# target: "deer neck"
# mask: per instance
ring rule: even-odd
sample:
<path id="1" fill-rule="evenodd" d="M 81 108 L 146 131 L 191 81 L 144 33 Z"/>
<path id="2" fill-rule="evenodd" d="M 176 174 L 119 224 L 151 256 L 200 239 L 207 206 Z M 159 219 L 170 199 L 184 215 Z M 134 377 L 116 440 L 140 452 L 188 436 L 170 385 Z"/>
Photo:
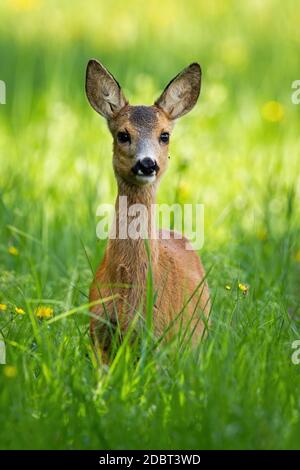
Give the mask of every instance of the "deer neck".
<path id="1" fill-rule="evenodd" d="M 113 236 L 110 236 L 108 244 L 108 259 L 110 266 L 110 271 L 114 273 L 114 281 L 136 285 L 143 287 L 146 281 L 150 257 L 153 270 L 158 258 L 158 243 L 156 234 L 155 217 L 156 184 L 141 186 L 133 186 L 128 184 L 122 180 L 117 179 L 118 187 L 118 193 L 115 205 L 115 214 L 113 228 Z M 149 249 L 147 254 L 147 244 Z"/>

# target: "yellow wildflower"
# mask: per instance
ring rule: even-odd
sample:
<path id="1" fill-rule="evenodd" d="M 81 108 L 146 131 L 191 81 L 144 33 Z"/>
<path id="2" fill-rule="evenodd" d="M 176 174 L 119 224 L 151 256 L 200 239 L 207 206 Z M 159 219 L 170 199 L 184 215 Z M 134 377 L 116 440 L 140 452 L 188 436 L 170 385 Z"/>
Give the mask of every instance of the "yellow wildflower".
<path id="1" fill-rule="evenodd" d="M 275 101 L 269 101 L 264 104 L 261 111 L 263 118 L 268 121 L 273 122 L 278 122 L 282 120 L 284 116 L 284 109 L 282 105 L 279 102 Z"/>
<path id="2" fill-rule="evenodd" d="M 295 255 L 295 261 L 299 262 L 300 264 L 300 250 L 298 250 Z"/>
<path id="3" fill-rule="evenodd" d="M 40 318 L 49 318 L 53 316 L 53 309 L 50 307 L 39 306 L 35 311 L 36 316 Z"/>
<path id="4" fill-rule="evenodd" d="M 16 307 L 15 308 L 15 312 L 20 315 L 24 315 L 25 313 L 25 312 L 22 308 Z"/>
<path id="5" fill-rule="evenodd" d="M 19 254 L 19 253 L 18 249 L 14 246 L 9 246 L 8 249 L 8 253 L 14 256 L 18 256 Z"/>
<path id="6" fill-rule="evenodd" d="M 39 2 L 39 0 L 10 0 L 9 2 L 14 9 L 20 11 L 27 11 L 33 9 L 38 6 Z"/>
<path id="7" fill-rule="evenodd" d="M 7 305 L 5 304 L 1 304 L 0 302 L 0 311 L 4 311 L 7 310 Z"/>
<path id="8" fill-rule="evenodd" d="M 13 378 L 16 377 L 17 373 L 17 368 L 15 366 L 7 365 L 3 368 L 4 375 L 9 378 Z"/>
<path id="9" fill-rule="evenodd" d="M 244 295 L 246 295 L 248 293 L 249 287 L 246 285 L 242 283 L 240 283 L 238 284 L 239 290 L 241 290 Z"/>
<path id="10" fill-rule="evenodd" d="M 229 291 L 231 290 L 231 286 L 229 285 L 225 285 L 225 289 Z"/>
<path id="11" fill-rule="evenodd" d="M 181 182 L 178 186 L 178 191 L 179 197 L 183 198 L 187 198 L 190 194 L 189 186 L 188 185 Z"/>

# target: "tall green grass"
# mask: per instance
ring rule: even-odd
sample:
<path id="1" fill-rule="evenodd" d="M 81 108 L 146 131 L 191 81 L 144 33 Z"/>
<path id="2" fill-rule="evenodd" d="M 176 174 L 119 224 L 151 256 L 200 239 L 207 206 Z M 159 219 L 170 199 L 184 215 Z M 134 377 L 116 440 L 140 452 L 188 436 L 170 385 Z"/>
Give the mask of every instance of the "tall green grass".
<path id="1" fill-rule="evenodd" d="M 299 406 L 300 367 L 291 362 L 293 340 L 300 339 L 299 322 L 300 241 L 299 236 L 299 108 L 291 103 L 291 82 L 298 79 L 299 17 L 296 2 L 242 2 L 152 1 L 145 4 L 141 2 L 63 1 L 13 0 L 0 3 L 0 79 L 7 83 L 7 105 L 0 105 L 0 303 L 8 307 L 0 312 L 0 331 L 7 345 L 7 366 L 0 366 L 0 448 L 299 448 L 300 427 Z M 200 254 L 209 273 L 208 278 L 213 300 L 212 321 L 208 337 L 193 352 L 177 343 L 155 347 L 151 341 L 123 342 L 109 368 L 100 367 L 92 348 L 88 328 L 88 291 L 93 273 L 103 254 L 106 242 L 96 240 L 96 208 L 100 203 L 114 202 L 116 190 L 111 164 L 111 140 L 104 122 L 89 108 L 84 93 L 85 66 L 90 57 L 98 57 L 116 75 L 132 103 L 152 103 L 165 84 L 183 67 L 197 59 L 203 67 L 202 97 L 193 112 L 179 121 L 172 136 L 170 166 L 158 192 L 159 203 L 205 203 L 205 244 Z M 36 310 L 40 305 L 53 307 L 55 321 L 37 318 Z M 247 296 L 238 288 L 239 283 L 249 286 Z M 151 310 L 151 282 L 147 307 Z M 25 315 L 15 313 L 15 307 L 24 309 Z M 9 248 L 16 247 L 18 255 L 11 254 Z"/>

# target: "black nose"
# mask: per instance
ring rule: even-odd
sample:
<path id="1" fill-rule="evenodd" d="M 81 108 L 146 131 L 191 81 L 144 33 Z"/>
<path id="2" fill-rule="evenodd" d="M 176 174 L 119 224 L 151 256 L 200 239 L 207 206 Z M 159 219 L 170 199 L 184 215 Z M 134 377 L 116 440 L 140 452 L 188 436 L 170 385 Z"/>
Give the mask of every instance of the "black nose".
<path id="1" fill-rule="evenodd" d="M 140 169 L 144 175 L 151 175 L 156 169 L 157 165 L 155 161 L 150 158 L 145 158 L 140 161 Z"/>
<path id="2" fill-rule="evenodd" d="M 135 174 L 139 174 L 142 173 L 142 174 L 147 176 L 152 175 L 155 171 L 157 172 L 159 168 L 156 162 L 150 158 L 147 157 L 143 159 L 138 161 L 135 165 L 132 170 Z"/>

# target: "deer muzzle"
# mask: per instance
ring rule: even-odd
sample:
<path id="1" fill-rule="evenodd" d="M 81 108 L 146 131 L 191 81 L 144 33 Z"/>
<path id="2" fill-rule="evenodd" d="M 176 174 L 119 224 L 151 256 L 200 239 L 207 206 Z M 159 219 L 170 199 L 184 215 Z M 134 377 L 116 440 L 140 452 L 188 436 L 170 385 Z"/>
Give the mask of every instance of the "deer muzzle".
<path id="1" fill-rule="evenodd" d="M 140 160 L 138 160 L 136 164 L 132 167 L 132 171 L 135 175 L 142 176 L 153 176 L 157 174 L 159 170 L 159 167 L 156 161 L 150 158 L 147 157 Z"/>

